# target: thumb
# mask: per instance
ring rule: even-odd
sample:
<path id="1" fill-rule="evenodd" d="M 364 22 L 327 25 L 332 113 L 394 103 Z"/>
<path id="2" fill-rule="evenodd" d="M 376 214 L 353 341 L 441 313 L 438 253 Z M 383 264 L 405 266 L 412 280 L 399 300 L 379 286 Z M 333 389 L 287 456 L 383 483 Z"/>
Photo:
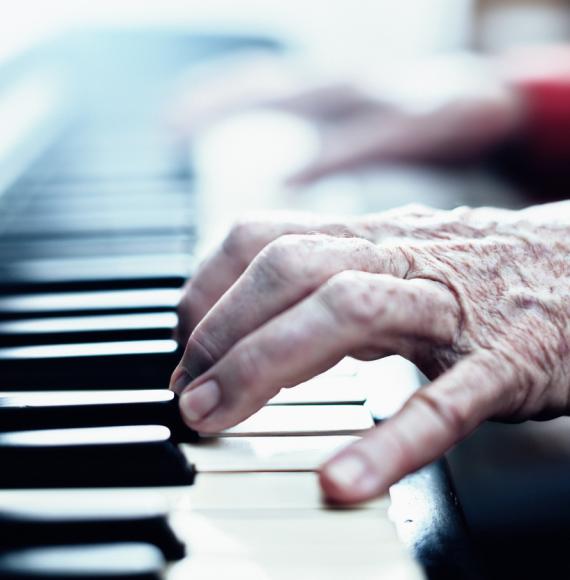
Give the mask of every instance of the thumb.
<path id="1" fill-rule="evenodd" d="M 396 415 L 378 426 L 359 441 L 343 450 L 324 465 L 320 473 L 320 482 L 326 497 L 335 503 L 355 503 L 371 499 L 387 491 L 390 486 L 406 475 L 436 459 L 467 435 L 486 419 L 500 412 L 508 396 L 507 388 L 514 383 L 515 378 L 511 368 L 506 366 L 498 356 L 487 351 L 470 355 L 458 363 L 440 377 L 431 385 L 416 392 Z"/>

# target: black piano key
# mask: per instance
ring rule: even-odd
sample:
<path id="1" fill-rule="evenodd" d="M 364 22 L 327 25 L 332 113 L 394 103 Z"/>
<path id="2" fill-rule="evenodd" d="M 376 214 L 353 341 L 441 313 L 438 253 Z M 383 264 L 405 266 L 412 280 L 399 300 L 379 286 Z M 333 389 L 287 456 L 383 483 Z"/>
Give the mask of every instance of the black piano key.
<path id="1" fill-rule="evenodd" d="M 59 317 L 0 321 L 0 346 L 13 346 L 43 344 L 62 344 L 80 342 L 125 341 L 134 340 L 167 339 L 172 337 L 177 324 L 177 315 L 173 312 L 156 312 L 152 313 L 124 314 L 71 317 Z"/>
<path id="2" fill-rule="evenodd" d="M 76 429 L 46 430 L 0 433 L 0 488 L 35 489 L 50 488 L 180 486 L 193 484 L 195 474 L 194 466 L 188 463 L 182 452 L 173 442 L 168 428 L 156 425 L 141 426 L 101 427 Z"/>
<path id="3" fill-rule="evenodd" d="M 175 534 L 168 520 L 168 512 L 163 508 L 140 502 L 136 503 L 123 501 L 103 502 L 98 501 L 93 505 L 71 505 L 67 502 L 56 502 L 51 501 L 40 505 L 19 505 L 0 508 L 0 552 L 14 549 L 38 546 L 58 546 L 122 542 L 141 542 L 151 544 L 160 549 L 165 559 L 171 561 L 183 558 L 185 554 L 185 546 Z"/>
<path id="4" fill-rule="evenodd" d="M 173 159 L 172 154 L 166 155 L 164 149 L 158 147 L 154 150 L 142 152 L 133 152 L 138 154 L 125 155 L 125 151 L 114 150 L 101 151 L 85 150 L 74 155 L 74 151 L 67 151 L 58 159 L 53 159 L 54 163 L 58 165 L 57 170 L 46 174 L 46 178 L 59 181 L 88 180 L 122 179 L 127 180 L 145 178 L 165 178 L 178 175 L 185 168 L 181 159 Z"/>
<path id="5" fill-rule="evenodd" d="M 95 191 L 83 183 L 78 183 L 72 188 L 66 187 L 55 189 L 44 184 L 35 188 L 21 188 L 13 191 L 2 199 L 3 212 L 0 218 L 3 229 L 18 235 L 17 224 L 21 222 L 25 232 L 35 233 L 46 232 L 52 227 L 54 221 L 63 220 L 70 222 L 77 220 L 76 224 L 68 224 L 73 228 L 94 226 L 100 229 L 105 224 L 115 227 L 126 220 L 130 211 L 133 219 L 130 230 L 140 218 L 144 219 L 151 212 L 156 211 L 159 222 L 170 217 L 172 221 L 167 223 L 170 227 L 179 221 L 182 228 L 191 225 L 195 199 L 188 187 L 167 190 L 159 188 L 155 190 L 135 191 L 127 184 L 108 192 L 104 186 Z M 38 232 L 31 231 L 34 224 L 38 227 Z M 180 222 L 185 216 L 186 222 Z M 18 215 L 18 220 L 13 219 Z"/>
<path id="6" fill-rule="evenodd" d="M 179 360 L 178 345 L 174 340 L 146 340 L 140 341 L 64 344 L 0 348 L 0 390 L 10 391 L 19 390 L 38 390 L 127 389 L 158 388 L 167 387 L 171 373 Z"/>
<path id="7" fill-rule="evenodd" d="M 176 394 L 166 389 L 131 391 L 95 391 L 22 393 L 14 394 L 0 394 L 0 431 L 25 431 L 30 430 L 129 425 L 164 425 L 170 429 L 173 440 L 190 442 L 198 440 L 198 434 L 185 425 L 181 418 Z"/>
<path id="8" fill-rule="evenodd" d="M 115 199 L 119 197 L 130 198 L 132 202 L 141 196 L 150 195 L 159 195 L 163 198 L 191 197 L 193 192 L 189 190 L 190 185 L 188 179 L 168 178 L 134 178 L 127 181 L 83 181 L 46 183 L 42 182 L 38 184 L 36 180 L 28 178 L 35 177 L 33 173 L 27 173 L 26 179 L 19 183 L 5 196 L 16 203 L 23 197 L 37 199 L 45 198 L 50 199 L 66 199 L 79 197 L 96 199 L 107 198 Z"/>
<path id="9" fill-rule="evenodd" d="M 143 255 L 164 254 L 190 254 L 195 242 L 194 236 L 190 233 L 180 234 L 135 235 L 121 234 L 110 236 L 84 236 L 74 239 L 72 244 L 68 239 L 41 238 L 36 240 L 22 239 L 0 238 L 0 260 L 7 261 L 52 258 L 83 258 L 107 256 Z"/>
<path id="10" fill-rule="evenodd" d="M 10 551 L 0 554 L 0 577 L 4 580 L 161 580 L 164 561 L 161 553 L 155 546 L 139 543 L 119 543 L 117 544 L 103 544 L 91 546 L 79 546 L 36 548 Z"/>
<path id="11" fill-rule="evenodd" d="M 189 228 L 192 221 L 191 212 L 186 209 L 174 211 L 163 211 L 160 207 L 144 211 L 129 210 L 109 212 L 102 211 L 96 212 L 86 212 L 74 217 L 63 215 L 54 214 L 50 217 L 43 215 L 20 216 L 3 225 L 2 230 L 6 236 L 27 238 L 77 236 L 105 233 L 111 234 L 115 233 L 140 232 L 166 232 L 183 233 Z"/>
<path id="12" fill-rule="evenodd" d="M 79 315 L 109 313 L 124 313 L 172 310 L 176 308 L 181 296 L 180 290 L 175 288 L 145 288 L 136 290 L 125 290 L 38 293 L 26 294 L 0 295 L 0 319 L 10 319 L 36 317 L 42 316 Z"/>
<path id="13" fill-rule="evenodd" d="M 79 214 L 83 219 L 92 211 L 94 218 L 99 211 L 110 215 L 116 212 L 124 212 L 130 209 L 134 215 L 155 208 L 161 211 L 189 211 L 193 206 L 195 200 L 193 195 L 187 189 L 171 190 L 152 190 L 137 192 L 136 196 L 126 187 L 114 191 L 112 195 L 106 193 L 104 187 L 100 192 L 86 191 L 84 185 L 79 185 L 74 188 L 50 192 L 50 188 L 42 186 L 36 190 L 20 191 L 14 192 L 12 196 L 8 195 L 3 201 L 4 217 L 19 214 L 25 219 L 39 219 L 39 215 L 46 215 L 46 222 L 59 216 L 68 218 Z M 3 223 L 10 221 L 3 219 Z M 137 203 L 133 203 L 136 198 Z"/>
<path id="14" fill-rule="evenodd" d="M 180 287 L 189 276 L 191 265 L 189 256 L 185 254 L 179 255 L 163 255 L 107 257 L 84 259 L 63 259 L 29 260 L 4 263 L 0 265 L 0 291 L 9 292 L 20 292 L 57 290 L 104 289 L 156 287 Z"/>

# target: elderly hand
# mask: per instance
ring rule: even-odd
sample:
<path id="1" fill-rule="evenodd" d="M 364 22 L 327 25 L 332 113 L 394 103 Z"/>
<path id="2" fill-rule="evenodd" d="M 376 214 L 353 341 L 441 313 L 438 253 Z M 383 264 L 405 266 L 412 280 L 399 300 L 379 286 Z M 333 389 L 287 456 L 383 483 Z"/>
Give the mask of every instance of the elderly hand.
<path id="1" fill-rule="evenodd" d="M 181 340 L 191 331 L 183 358 L 172 376 L 172 388 L 181 394 L 180 407 L 187 424 L 202 432 L 215 432 L 238 423 L 256 411 L 283 386 L 291 387 L 329 368 L 347 355 L 368 359 L 398 353 L 413 361 L 435 381 L 413 395 L 398 413 L 326 463 L 321 469 L 321 484 L 327 497 L 337 502 L 359 502 L 383 493 L 393 482 L 440 456 L 487 418 L 513 420 L 550 417 L 569 412 L 570 381 L 570 204 L 566 202 L 519 211 L 460 208 L 450 212 L 413 207 L 344 222 L 288 217 L 282 221 L 254 221 L 236 226 L 216 254 L 202 265 L 188 287 L 181 308 Z"/>

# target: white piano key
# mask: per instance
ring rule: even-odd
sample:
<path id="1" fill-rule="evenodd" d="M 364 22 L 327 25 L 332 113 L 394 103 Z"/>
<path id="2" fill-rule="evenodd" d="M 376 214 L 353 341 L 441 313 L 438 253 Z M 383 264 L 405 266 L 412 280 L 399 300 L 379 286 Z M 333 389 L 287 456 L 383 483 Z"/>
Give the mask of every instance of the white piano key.
<path id="1" fill-rule="evenodd" d="M 68 357 L 80 357 L 103 356 L 162 353 L 174 353 L 177 349 L 177 343 L 173 340 L 146 340 L 142 341 L 125 341 L 96 343 L 43 345 L 5 348 L 0 349 L 0 359 L 52 359 Z"/>
<path id="2" fill-rule="evenodd" d="M 8 391 L 0 391 L 0 408 L 4 407 L 17 406 L 24 404 L 28 407 L 64 406 L 76 406 L 94 404 L 127 404 L 135 401 L 140 403 L 161 401 L 168 402 L 174 398 L 174 394 L 167 389 L 139 389 L 135 391 L 127 390 L 59 391 L 27 391 L 23 393 L 16 393 Z"/>
<path id="3" fill-rule="evenodd" d="M 5 445 L 44 447 L 83 445 L 121 444 L 138 443 L 165 442 L 170 439 L 171 433 L 167 427 L 158 425 L 148 425 L 144 426 L 128 426 L 80 428 L 68 429 L 55 429 L 35 431 L 0 433 L 0 444 Z"/>
<path id="4" fill-rule="evenodd" d="M 0 322 L 0 334 L 17 334 L 21 333 L 36 334 L 70 332 L 86 332 L 111 329 L 130 330 L 161 328 L 175 328 L 177 323 L 177 315 L 173 312 L 160 312 L 156 313 L 130 314 L 51 318 L 25 319 Z"/>
<path id="5" fill-rule="evenodd" d="M 273 405 L 287 405 L 329 403 L 347 404 L 366 403 L 375 419 L 385 419 L 398 411 L 405 402 L 421 385 L 420 375 L 417 368 L 412 363 L 400 356 L 391 356 L 373 361 L 358 361 L 348 357 L 325 373 L 294 387 L 281 390 L 268 404 Z"/>
<path id="6" fill-rule="evenodd" d="M 168 512 L 168 503 L 160 492 L 144 490 L 140 493 L 127 494 L 112 490 L 105 489 L 96 491 L 83 489 L 63 490 L 53 489 L 55 490 L 36 490 L 14 491 L 10 490 L 0 492 L 0 510 L 8 512 L 12 510 L 33 513 L 41 513 L 48 517 L 56 518 L 59 513 L 71 515 L 75 512 L 79 512 L 83 515 L 113 515 L 117 517 L 136 511 L 149 513 Z"/>
<path id="7" fill-rule="evenodd" d="M 57 488 L 35 489 L 12 489 L 0 491 L 0 509 L 21 505 L 30 506 L 30 510 L 37 506 L 53 506 L 54 511 L 58 510 L 59 506 L 69 506 L 61 509 L 82 509 L 87 506 L 95 511 L 116 510 L 119 514 L 122 508 L 118 507 L 124 504 L 124 509 L 133 509 L 139 506 L 146 506 L 150 509 L 159 509 L 173 511 L 184 498 L 188 488 L 175 486 L 176 487 L 138 487 L 126 488 L 122 487 L 112 488 Z"/>
<path id="8" fill-rule="evenodd" d="M 344 447 L 359 439 L 355 436 L 329 436 L 293 437 L 254 437 L 210 439 L 196 443 L 181 445 L 189 461 L 195 464 L 200 473 L 247 472 L 313 471 L 331 456 Z"/>
<path id="9" fill-rule="evenodd" d="M 226 513 L 190 513 L 180 533 L 189 540 L 192 549 L 191 556 L 169 568 L 168 580 L 185 580 L 190 577 L 205 580 L 215 580 L 228 577 L 252 580 L 289 580 L 293 578 L 317 580 L 345 580 L 352 577 L 361 580 L 376 580 L 383 578 L 394 580 L 419 580 L 425 576 L 398 539 L 392 524 L 380 510 L 351 511 L 341 510 L 304 510 L 286 514 L 272 511 L 237 514 L 233 511 Z M 179 522 L 175 516 L 175 525 Z"/>
<path id="10" fill-rule="evenodd" d="M 356 375 L 359 371 L 363 362 L 353 358 L 347 356 L 340 361 L 335 365 L 326 371 L 322 373 L 318 376 L 325 377 L 352 377 Z"/>
<path id="11" fill-rule="evenodd" d="M 386 358 L 364 363 L 358 372 L 358 382 L 367 394 L 367 406 L 376 420 L 386 419 L 396 413 L 413 393 L 421 386 L 420 373 L 414 364 L 400 356 L 391 356 Z"/>
<path id="12" fill-rule="evenodd" d="M 131 542 L 131 543 L 102 544 L 90 546 L 62 546 L 33 548 L 6 552 L 0 555 L 0 574 L 15 578 L 88 578 L 159 578 L 164 564 L 164 560 L 158 548 L 148 544 Z"/>
<path id="13" fill-rule="evenodd" d="M 362 433 L 373 427 L 374 423 L 371 414 L 364 406 L 352 405 L 309 405 L 296 407 L 288 406 L 265 406 L 243 422 L 216 435 L 208 434 L 203 434 L 204 437 L 220 436 L 225 437 L 270 436 L 278 436 L 343 435 L 352 435 Z"/>
<path id="14" fill-rule="evenodd" d="M 184 254 L 179 255 L 166 254 L 166 255 L 93 257 L 86 259 L 76 259 L 72 258 L 58 259 L 30 260 L 6 263 L 0 267 L 4 279 L 8 282 L 14 281 L 23 282 L 39 282 L 80 281 L 93 279 L 110 280 L 140 278 L 152 279 L 167 276 L 188 276 L 191 270 L 191 261 L 188 255 Z"/>
<path id="15" fill-rule="evenodd" d="M 105 291 L 68 292 L 42 293 L 27 295 L 11 295 L 0 297 L 0 312 L 21 313 L 28 313 L 48 311 L 67 311 L 144 308 L 163 307 L 175 308 L 181 297 L 181 289 L 165 288 L 163 289 L 152 289 Z"/>
<path id="16" fill-rule="evenodd" d="M 194 486 L 180 499 L 179 510 L 207 510 L 219 512 L 227 510 L 251 511 L 260 510 L 280 510 L 285 518 L 289 510 L 322 509 L 325 505 L 320 489 L 317 473 L 301 472 L 281 473 L 199 473 Z M 359 506 L 363 510 L 370 509 L 387 511 L 389 504 L 389 498 L 384 496 Z"/>
<path id="17" fill-rule="evenodd" d="M 267 403 L 270 405 L 292 405 L 333 404 L 356 404 L 361 405 L 365 403 L 366 399 L 366 395 L 360 386 L 357 377 L 342 377 L 327 375 L 319 375 L 319 376 L 293 387 L 283 389 Z"/>

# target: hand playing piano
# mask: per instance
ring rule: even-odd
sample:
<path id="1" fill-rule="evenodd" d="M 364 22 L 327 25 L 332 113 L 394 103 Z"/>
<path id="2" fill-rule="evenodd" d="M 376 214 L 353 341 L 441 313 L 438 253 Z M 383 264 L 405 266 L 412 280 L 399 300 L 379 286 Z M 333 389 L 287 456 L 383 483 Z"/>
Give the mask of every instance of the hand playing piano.
<path id="1" fill-rule="evenodd" d="M 346 503 L 359 502 L 385 492 L 390 484 L 443 454 L 486 419 L 517 420 L 552 417 L 570 411 L 570 203 L 564 202 L 517 211 L 459 208 L 451 212 L 412 207 L 350 220 L 324 220 L 319 216 L 278 216 L 237 224 L 214 256 L 204 262 L 188 285 L 181 307 L 180 339 L 187 343 L 186 351 L 172 378 L 172 388 L 181 394 L 180 404 L 185 423 L 202 432 L 213 432 L 232 426 L 255 412 L 283 386 L 293 386 L 329 368 L 346 355 L 370 359 L 397 353 L 415 362 L 434 382 L 415 393 L 398 413 L 322 466 L 320 482 L 328 499 Z"/>

